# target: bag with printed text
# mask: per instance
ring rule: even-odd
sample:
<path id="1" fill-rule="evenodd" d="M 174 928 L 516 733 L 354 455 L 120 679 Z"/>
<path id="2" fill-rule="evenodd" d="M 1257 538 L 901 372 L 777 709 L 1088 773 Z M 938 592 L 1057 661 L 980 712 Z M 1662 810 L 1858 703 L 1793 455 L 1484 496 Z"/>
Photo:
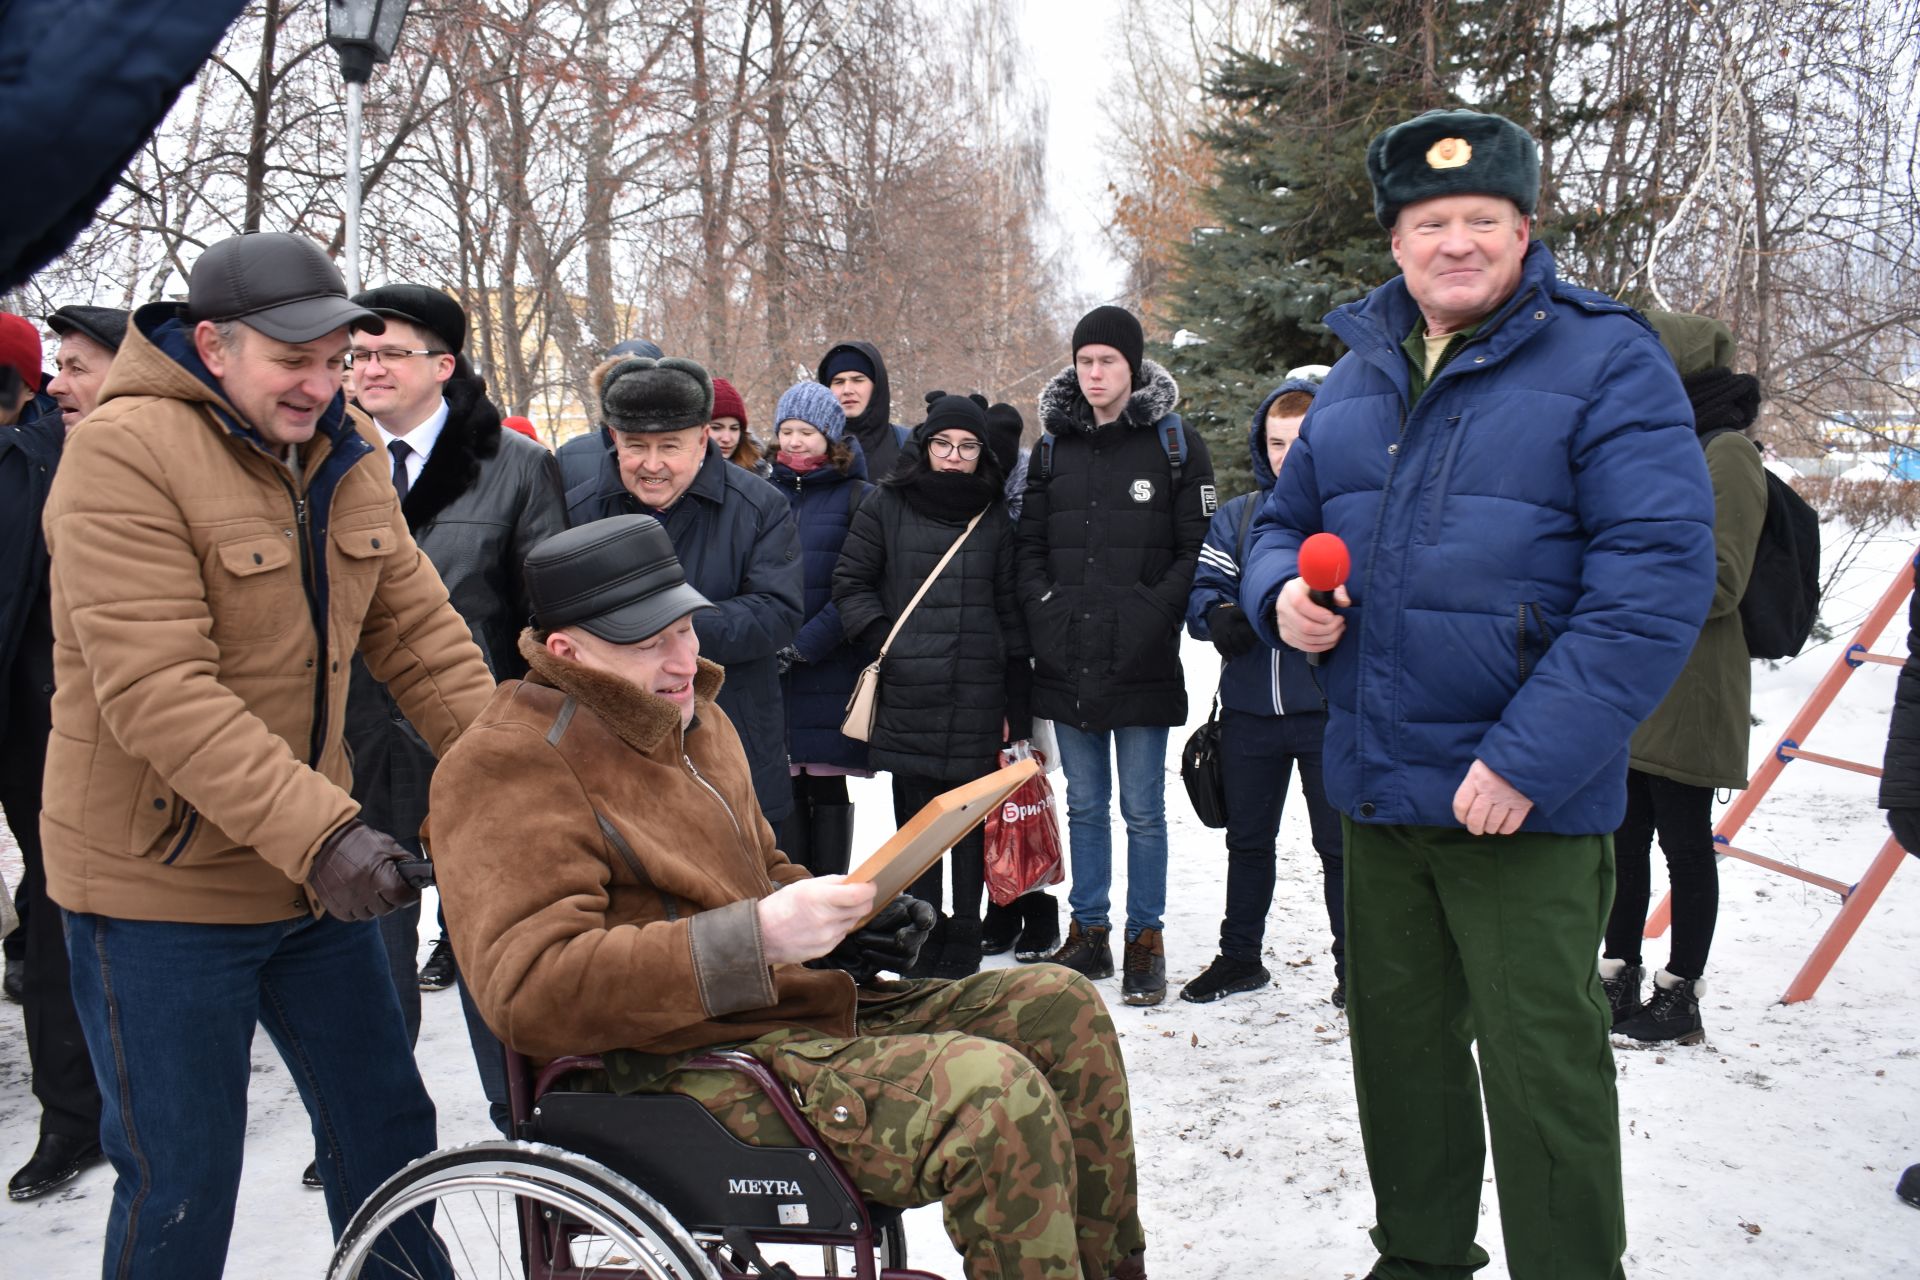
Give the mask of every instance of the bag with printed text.
<path id="1" fill-rule="evenodd" d="M 1029 756 L 1040 760 L 1044 767 L 985 818 L 985 879 L 992 903 L 1005 907 L 1027 891 L 1064 881 L 1061 837 L 1055 796 L 1044 769 L 1045 760 L 1026 743 L 1018 743 L 999 754 L 1002 768 Z"/>

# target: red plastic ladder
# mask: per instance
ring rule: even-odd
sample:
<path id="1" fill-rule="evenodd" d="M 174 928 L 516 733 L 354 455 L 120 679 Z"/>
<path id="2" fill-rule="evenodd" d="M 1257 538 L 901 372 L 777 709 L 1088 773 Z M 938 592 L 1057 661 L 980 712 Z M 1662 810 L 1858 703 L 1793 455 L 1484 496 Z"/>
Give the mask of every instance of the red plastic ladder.
<path id="1" fill-rule="evenodd" d="M 1714 840 L 1722 857 L 1741 860 L 1836 893 L 1843 906 L 1780 1000 L 1789 1004 L 1812 998 L 1907 854 L 1891 835 L 1859 881 L 1851 885 L 1734 846 L 1731 842 L 1791 761 L 1798 760 L 1844 769 L 1878 778 L 1882 773 L 1880 766 L 1809 752 L 1800 747 L 1854 672 L 1867 663 L 1903 666 L 1906 657 L 1870 652 L 1870 648 L 1915 590 L 1915 557 L 1908 560 L 1863 623 L 1853 641 L 1814 690 L 1745 791 L 1730 806 L 1715 829 Z M 1671 922 L 1671 892 L 1651 913 L 1644 933 L 1649 939 L 1662 935 Z"/>

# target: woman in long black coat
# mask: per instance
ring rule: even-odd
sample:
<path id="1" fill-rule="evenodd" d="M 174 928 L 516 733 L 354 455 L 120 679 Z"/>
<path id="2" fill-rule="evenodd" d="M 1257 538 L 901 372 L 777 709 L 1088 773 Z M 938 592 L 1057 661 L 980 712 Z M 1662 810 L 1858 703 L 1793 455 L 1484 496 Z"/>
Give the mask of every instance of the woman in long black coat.
<path id="1" fill-rule="evenodd" d="M 1002 467 L 987 448 L 984 409 L 964 396 L 932 398 L 927 420 L 914 431 L 910 455 L 868 497 L 853 518 L 832 583 L 844 630 L 869 653 L 876 652 L 937 563 L 964 533 L 965 540 L 893 639 L 882 668 L 868 762 L 892 773 L 896 821 L 904 823 L 935 795 L 994 770 L 1001 745 L 1030 735 L 1028 644 L 1014 586 L 1014 535 L 1004 507 Z M 952 912 L 929 941 L 914 976 L 959 977 L 979 969 L 985 838 L 978 828 L 946 857 L 954 879 Z M 940 906 L 943 898 L 942 872 L 937 865 L 909 891 Z"/>

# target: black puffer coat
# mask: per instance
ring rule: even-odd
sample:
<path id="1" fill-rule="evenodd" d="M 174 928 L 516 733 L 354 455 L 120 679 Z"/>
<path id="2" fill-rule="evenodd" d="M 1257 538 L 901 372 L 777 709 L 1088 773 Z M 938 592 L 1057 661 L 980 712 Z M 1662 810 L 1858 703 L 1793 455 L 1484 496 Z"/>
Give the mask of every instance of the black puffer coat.
<path id="1" fill-rule="evenodd" d="M 1142 379 L 1118 421 L 1097 428 L 1072 366 L 1051 380 L 1040 396 L 1041 426 L 1055 437 L 1050 465 L 1038 444 L 1030 456 L 1026 493 L 1018 533 L 1019 592 L 1035 659 L 1033 713 L 1094 733 L 1129 726 L 1178 726 L 1186 720 L 1187 702 L 1179 651 L 1181 626 L 1198 556 L 1215 504 L 1211 459 L 1202 437 L 1183 424 L 1184 454 L 1178 491 L 1173 491 L 1171 462 L 1157 433 L 1178 404 L 1178 387 L 1163 368 L 1146 360 Z"/>
<path id="2" fill-rule="evenodd" d="M 1878 802 L 1881 809 L 1920 810 L 1920 592 L 1915 592 L 1909 602 L 1908 657 L 1898 676 Z"/>
<path id="3" fill-rule="evenodd" d="M 1013 527 L 1005 514 L 997 466 L 969 476 L 933 474 L 917 458 L 900 477 L 873 490 L 856 513 L 833 577 L 833 596 L 848 635 L 867 636 L 880 624 L 890 627 L 977 510 L 986 505 L 986 514 L 907 619 L 883 664 L 869 760 L 873 768 L 960 783 L 992 769 L 1009 713 L 1008 661 L 1024 659 L 1029 650 L 1015 592 Z"/>
<path id="4" fill-rule="evenodd" d="M 444 582 L 454 608 L 466 622 L 496 680 L 517 679 L 526 672 L 516 642 L 528 616 L 522 572 L 524 557 L 537 543 L 567 527 L 557 467 L 544 446 L 501 426 L 501 416 L 477 379 L 458 372 L 445 386 L 449 418 L 401 508 L 415 539 Z M 361 820 L 396 837 L 414 837 L 427 813 L 429 783 L 437 759 L 389 694 L 357 657 L 353 663 L 344 733 L 354 761 L 353 797 L 362 804 Z"/>

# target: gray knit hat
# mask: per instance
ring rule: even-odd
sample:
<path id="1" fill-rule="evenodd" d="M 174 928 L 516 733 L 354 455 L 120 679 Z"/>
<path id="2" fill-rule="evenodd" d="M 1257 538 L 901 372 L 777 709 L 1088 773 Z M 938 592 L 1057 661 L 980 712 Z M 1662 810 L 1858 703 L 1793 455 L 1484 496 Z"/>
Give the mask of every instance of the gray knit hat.
<path id="1" fill-rule="evenodd" d="M 601 424 L 611 430 L 626 433 L 648 433 L 680 430 L 706 424 L 712 418 L 713 388 L 709 372 L 697 362 L 677 357 L 658 359 L 635 357 L 621 360 L 606 371 L 601 382 Z"/>
<path id="2" fill-rule="evenodd" d="M 846 421 L 844 411 L 833 392 L 818 382 L 804 381 L 795 384 L 781 395 L 777 404 L 774 421 L 775 430 L 786 420 L 800 420 L 812 426 L 830 441 L 839 441 L 844 433 Z"/>

